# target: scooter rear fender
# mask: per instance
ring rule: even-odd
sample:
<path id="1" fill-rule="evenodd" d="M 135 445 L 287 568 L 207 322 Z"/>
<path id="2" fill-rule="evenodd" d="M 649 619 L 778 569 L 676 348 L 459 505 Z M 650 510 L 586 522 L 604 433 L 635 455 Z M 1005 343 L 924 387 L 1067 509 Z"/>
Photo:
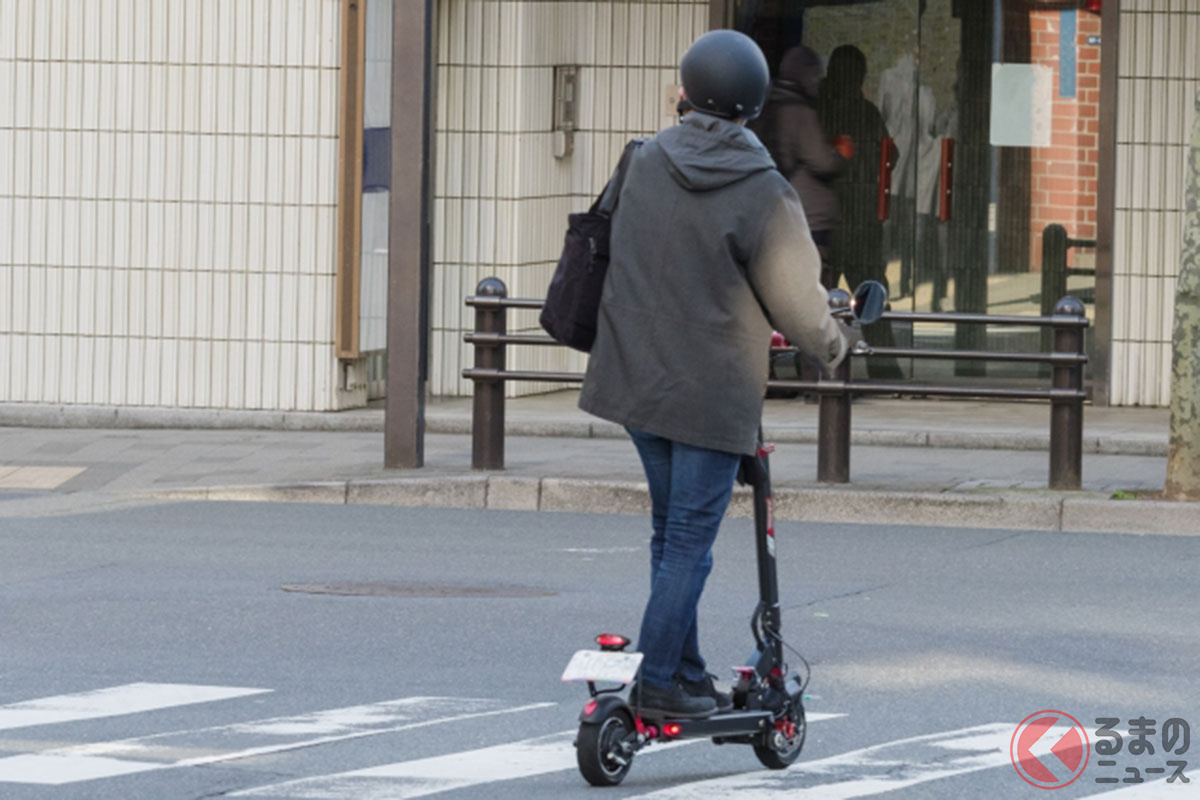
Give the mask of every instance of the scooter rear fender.
<path id="1" fill-rule="evenodd" d="M 604 694 L 591 699 L 584 707 L 579 717 L 579 722 L 592 723 L 598 723 L 610 714 L 614 709 L 622 709 L 632 719 L 633 715 L 626 701 L 622 698 L 614 694 Z"/>

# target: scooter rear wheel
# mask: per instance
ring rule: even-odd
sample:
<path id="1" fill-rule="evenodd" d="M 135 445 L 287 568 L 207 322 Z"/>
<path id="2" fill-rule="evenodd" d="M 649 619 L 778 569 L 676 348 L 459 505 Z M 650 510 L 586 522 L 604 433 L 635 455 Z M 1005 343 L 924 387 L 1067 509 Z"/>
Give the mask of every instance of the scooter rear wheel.
<path id="1" fill-rule="evenodd" d="M 632 721 L 622 709 L 613 709 L 601 721 L 581 723 L 576 741 L 577 761 L 581 774 L 593 786 L 614 786 L 619 784 L 627 774 L 632 764 L 633 753 L 624 749 L 621 745 L 633 729 Z"/>
<path id="2" fill-rule="evenodd" d="M 803 709 L 799 703 L 793 704 L 792 720 L 796 726 L 795 736 L 789 738 L 776 731 L 771 732 L 764 743 L 754 745 L 754 751 L 761 764 L 769 769 L 785 769 L 797 760 L 803 748 L 806 735 L 806 722 Z"/>

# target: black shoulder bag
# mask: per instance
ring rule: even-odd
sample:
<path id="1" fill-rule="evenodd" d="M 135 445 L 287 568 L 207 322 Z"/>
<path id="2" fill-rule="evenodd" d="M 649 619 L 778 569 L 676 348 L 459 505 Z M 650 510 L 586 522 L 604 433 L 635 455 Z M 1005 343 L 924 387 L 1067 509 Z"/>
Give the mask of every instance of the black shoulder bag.
<path id="1" fill-rule="evenodd" d="M 543 328 L 557 341 L 579 351 L 589 352 L 595 339 L 599 307 L 610 255 L 609 245 L 612 219 L 631 158 L 643 140 L 635 139 L 627 144 L 614 175 L 587 212 L 570 214 L 562 253 L 548 289 L 539 320 Z"/>

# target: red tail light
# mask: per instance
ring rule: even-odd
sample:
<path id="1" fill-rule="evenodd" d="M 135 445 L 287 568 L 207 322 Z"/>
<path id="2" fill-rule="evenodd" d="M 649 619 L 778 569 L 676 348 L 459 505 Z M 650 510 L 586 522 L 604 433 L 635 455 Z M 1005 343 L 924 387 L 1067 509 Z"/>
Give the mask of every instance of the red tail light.
<path id="1" fill-rule="evenodd" d="M 598 704 L 596 700 L 592 700 L 587 703 L 584 708 L 584 716 L 589 716 L 593 714 Z"/>
<path id="2" fill-rule="evenodd" d="M 630 643 L 629 639 L 618 634 L 608 633 L 602 633 L 595 637 L 596 643 L 604 650 L 614 650 L 619 651 L 624 649 Z"/>
<path id="3" fill-rule="evenodd" d="M 682 726 L 678 723 L 667 723 L 663 729 L 663 735 L 670 737 L 675 737 L 679 736 L 682 730 Z"/>
<path id="4" fill-rule="evenodd" d="M 1086 6 L 1086 10 L 1093 13 L 1100 14 L 1102 11 L 1102 0 L 1087 0 Z"/>

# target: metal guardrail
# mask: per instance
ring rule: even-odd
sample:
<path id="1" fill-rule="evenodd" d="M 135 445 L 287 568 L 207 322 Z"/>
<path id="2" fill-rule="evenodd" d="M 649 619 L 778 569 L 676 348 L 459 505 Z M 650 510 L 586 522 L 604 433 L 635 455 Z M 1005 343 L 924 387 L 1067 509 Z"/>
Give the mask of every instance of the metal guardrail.
<path id="1" fill-rule="evenodd" d="M 1070 267 L 1067 263 L 1069 250 L 1073 248 L 1094 249 L 1097 245 L 1096 239 L 1082 239 L 1069 237 L 1066 227 L 1053 222 L 1043 230 L 1042 251 L 1041 311 L 1043 315 L 1053 314 L 1054 298 L 1064 297 L 1067 291 L 1067 278 L 1074 275 L 1085 276 L 1095 276 L 1096 272 L 1094 268 Z"/>
<path id="2" fill-rule="evenodd" d="M 1082 302 L 1070 295 L 1059 300 L 1050 315 L 1036 316 L 939 313 L 886 312 L 882 319 L 909 322 L 1037 326 L 1048 330 L 1052 337 L 1052 352 L 1033 353 L 892 348 L 875 348 L 866 354 L 851 353 L 852 357 L 889 356 L 908 358 L 1043 363 L 1052 365 L 1051 386 L 1045 389 L 852 381 L 850 357 L 844 360 L 831 378 L 814 381 L 768 381 L 769 387 L 814 392 L 819 396 L 818 481 L 843 484 L 850 481 L 851 396 L 862 394 L 884 394 L 1048 401 L 1051 405 L 1049 487 L 1055 489 L 1081 488 L 1083 409 L 1086 394 L 1083 381 L 1085 332 L 1089 325 Z M 476 469 L 504 469 L 505 381 L 576 383 L 583 381 L 583 373 L 506 369 L 506 348 L 510 345 L 563 346 L 545 334 L 507 334 L 507 309 L 541 309 L 542 300 L 507 297 L 507 287 L 498 278 L 485 278 L 465 304 L 475 309 L 475 330 L 463 338 L 475 348 L 475 367 L 462 370 L 462 375 L 474 382 L 472 425 L 472 466 Z"/>
<path id="3" fill-rule="evenodd" d="M 1095 268 L 1072 267 L 1068 265 L 1068 255 L 1071 248 L 1095 249 L 1098 242 L 1094 239 L 1082 239 L 1070 237 L 1065 226 L 1052 222 L 1044 228 L 1042 236 L 1042 263 L 1040 301 L 1042 315 L 1053 315 L 1056 299 L 1067 295 L 1068 278 L 1074 276 L 1096 276 Z M 1042 330 L 1041 347 L 1046 350 L 1051 344 L 1050 330 Z M 1094 302 L 1094 289 L 1076 295 L 1085 302 Z"/>

